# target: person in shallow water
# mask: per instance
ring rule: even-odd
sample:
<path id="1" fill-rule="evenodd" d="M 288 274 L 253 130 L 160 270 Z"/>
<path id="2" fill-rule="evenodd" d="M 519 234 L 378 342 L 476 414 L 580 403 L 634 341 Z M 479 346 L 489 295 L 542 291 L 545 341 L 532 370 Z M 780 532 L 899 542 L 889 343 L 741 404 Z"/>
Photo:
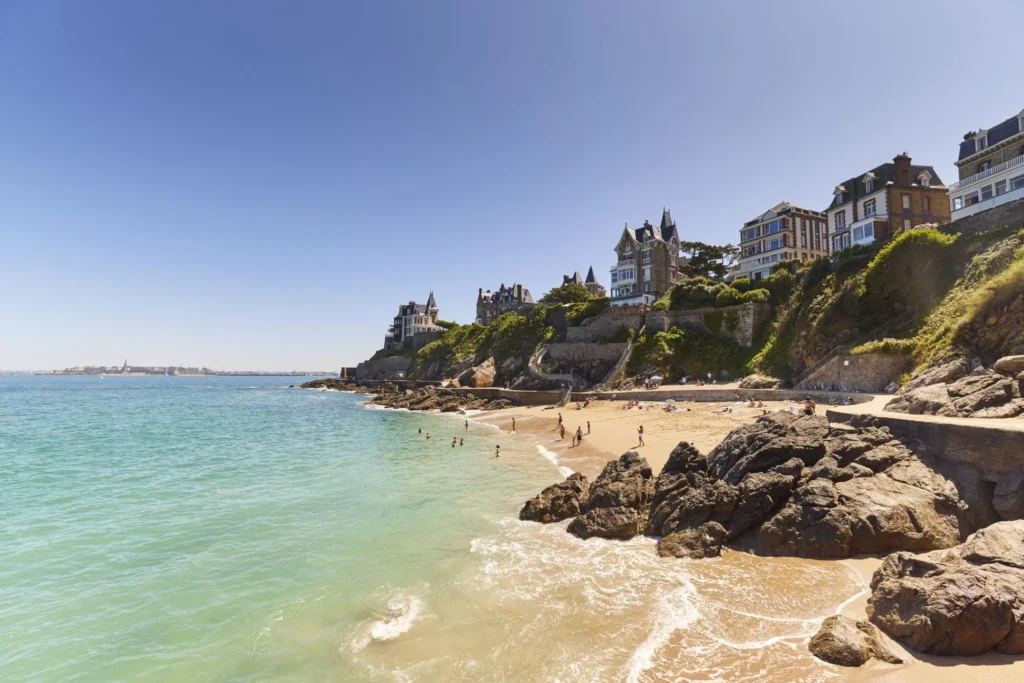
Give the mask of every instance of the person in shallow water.
<path id="1" fill-rule="evenodd" d="M 418 434 L 422 434 L 422 428 L 419 428 L 418 430 Z"/>
<path id="2" fill-rule="evenodd" d="M 455 449 L 458 438 L 453 436 L 452 447 L 453 449 L 454 447 Z"/>
<path id="3" fill-rule="evenodd" d="M 459 446 L 462 447 L 463 445 L 463 440 L 461 437 L 459 440 Z"/>
<path id="4" fill-rule="evenodd" d="M 496 445 L 496 458 L 499 457 L 500 457 L 500 445 Z"/>
<path id="5" fill-rule="evenodd" d="M 426 435 L 426 440 L 430 440 L 431 438 L 431 436 L 429 432 Z"/>
<path id="6" fill-rule="evenodd" d="M 465 428 L 468 432 L 468 420 L 466 420 L 465 423 Z"/>

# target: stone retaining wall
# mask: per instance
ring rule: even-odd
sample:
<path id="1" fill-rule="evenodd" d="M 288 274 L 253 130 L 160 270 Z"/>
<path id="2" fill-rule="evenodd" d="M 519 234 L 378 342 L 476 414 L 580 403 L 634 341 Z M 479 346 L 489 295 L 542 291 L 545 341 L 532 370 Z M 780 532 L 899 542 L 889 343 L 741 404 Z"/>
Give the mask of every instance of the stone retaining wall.
<path id="1" fill-rule="evenodd" d="M 963 218 L 940 227 L 941 231 L 951 234 L 956 233 L 970 234 L 986 231 L 1003 226 L 1019 227 L 1024 226 L 1024 199 L 1021 199 Z"/>
<path id="2" fill-rule="evenodd" d="M 366 380 L 385 379 L 398 373 L 406 371 L 411 363 L 411 359 L 407 357 L 401 356 L 365 361 L 359 364 L 356 369 L 356 379 L 361 381 Z"/>
<path id="3" fill-rule="evenodd" d="M 638 332 L 643 323 L 644 315 L 643 307 L 638 306 L 613 306 L 597 315 L 584 321 L 583 325 L 576 327 L 568 327 L 566 331 L 566 340 L 571 343 L 592 343 L 604 338 L 605 340 L 626 327 Z"/>
<path id="4" fill-rule="evenodd" d="M 564 362 L 579 363 L 591 361 L 599 361 L 616 362 L 621 356 L 627 345 L 626 343 L 553 343 L 548 345 L 547 358 L 557 362 Z"/>
<path id="5" fill-rule="evenodd" d="M 851 355 L 839 355 L 831 359 L 798 384 L 796 389 L 812 389 L 851 392 L 880 393 L 909 366 L 910 358 L 904 355 L 877 353 Z"/>
<path id="6" fill-rule="evenodd" d="M 764 326 L 771 319 L 771 306 L 766 303 L 747 303 L 730 307 L 669 311 L 648 311 L 646 318 L 646 324 L 649 331 L 667 331 L 672 327 L 696 330 L 729 338 L 741 346 L 750 347 Z"/>

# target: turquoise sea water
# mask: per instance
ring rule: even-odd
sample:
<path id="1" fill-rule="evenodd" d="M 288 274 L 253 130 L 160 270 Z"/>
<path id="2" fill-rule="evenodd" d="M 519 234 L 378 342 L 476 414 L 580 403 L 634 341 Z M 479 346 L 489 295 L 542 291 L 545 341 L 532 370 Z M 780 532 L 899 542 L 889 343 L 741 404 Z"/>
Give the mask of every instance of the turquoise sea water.
<path id="1" fill-rule="evenodd" d="M 520 523 L 515 516 L 524 499 L 565 475 L 530 440 L 454 416 L 368 409 L 359 395 L 289 389 L 299 378 L 11 377 L 0 381 L 0 681 L 50 681 L 659 680 L 665 676 L 761 680 L 766 667 L 788 680 L 821 670 L 792 654 L 792 638 L 805 638 L 835 606 L 859 590 L 841 565 L 751 558 L 736 552 L 718 562 L 690 563 L 657 558 L 650 538 L 623 543 L 575 540 L 561 526 Z M 466 441 L 452 449 L 453 435 Z M 434 434 L 428 442 L 416 430 Z"/>

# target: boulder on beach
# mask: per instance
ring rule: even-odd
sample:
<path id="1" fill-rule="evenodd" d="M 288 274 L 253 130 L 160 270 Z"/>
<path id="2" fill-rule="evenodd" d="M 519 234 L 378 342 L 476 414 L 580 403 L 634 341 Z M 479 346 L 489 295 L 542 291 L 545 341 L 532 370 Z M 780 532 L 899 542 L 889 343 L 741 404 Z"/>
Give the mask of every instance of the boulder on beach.
<path id="1" fill-rule="evenodd" d="M 839 666 L 858 667 L 864 664 L 873 657 L 889 663 L 900 664 L 904 661 L 892 652 L 877 629 L 871 623 L 864 621 L 856 621 L 840 615 L 834 615 L 825 619 L 819 630 L 809 641 L 809 650 L 819 659 Z"/>
<path id="2" fill-rule="evenodd" d="M 702 559 L 719 556 L 727 535 L 726 529 L 716 522 L 708 522 L 695 529 L 688 529 L 670 534 L 661 538 L 657 546 L 657 552 L 659 556 L 692 559 Z"/>
<path id="3" fill-rule="evenodd" d="M 1024 520 L 998 522 L 973 534 L 961 545 L 916 556 L 905 551 L 889 555 L 872 577 L 868 611 L 871 621 L 896 640 L 909 648 L 932 655 L 971 656 L 993 651 L 1011 655 L 1024 654 Z"/>
<path id="4" fill-rule="evenodd" d="M 463 387 L 478 388 L 492 387 L 495 381 L 496 371 L 494 358 L 488 358 L 483 363 L 469 368 L 455 378 L 459 385 Z"/>
<path id="5" fill-rule="evenodd" d="M 654 485 L 653 474 L 650 466 L 644 458 L 635 452 L 627 452 L 618 459 L 608 462 L 600 474 L 589 487 L 585 511 L 569 524 L 568 531 L 584 539 L 595 537 L 627 540 L 643 532 L 646 526 Z"/>
<path id="6" fill-rule="evenodd" d="M 549 486 L 525 504 L 519 514 L 519 519 L 525 521 L 533 521 L 547 524 L 557 522 L 580 515 L 584 510 L 589 485 L 586 477 L 580 473 L 574 473 L 565 480 Z"/>
<path id="7" fill-rule="evenodd" d="M 1000 358 L 994 363 L 993 368 L 995 371 L 1011 375 L 1015 375 L 1020 372 L 1024 371 L 1024 355 L 1013 355 Z"/>
<path id="8" fill-rule="evenodd" d="M 753 374 L 745 377 L 739 382 L 739 388 L 744 389 L 774 389 L 778 387 L 780 383 L 780 379 L 761 375 Z"/>

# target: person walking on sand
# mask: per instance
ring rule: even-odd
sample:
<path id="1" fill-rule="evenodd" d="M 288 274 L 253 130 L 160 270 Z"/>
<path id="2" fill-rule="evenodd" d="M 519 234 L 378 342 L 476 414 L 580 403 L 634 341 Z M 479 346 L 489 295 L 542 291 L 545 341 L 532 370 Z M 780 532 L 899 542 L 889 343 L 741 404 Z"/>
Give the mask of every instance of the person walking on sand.
<path id="1" fill-rule="evenodd" d="M 561 440 L 565 440 L 564 439 L 565 428 L 564 425 L 560 425 L 559 429 L 560 437 Z"/>
<path id="2" fill-rule="evenodd" d="M 512 419 L 512 432 L 516 432 L 516 422 L 514 416 Z"/>
<path id="3" fill-rule="evenodd" d="M 637 430 L 638 436 L 638 446 L 646 446 L 643 438 L 644 434 L 644 429 L 642 425 L 640 425 Z"/>
<path id="4" fill-rule="evenodd" d="M 587 432 L 588 436 L 591 432 L 591 427 L 589 419 L 587 422 L 587 428 L 588 426 Z"/>
<path id="5" fill-rule="evenodd" d="M 582 430 L 580 426 L 578 426 L 575 437 L 576 437 L 577 445 L 581 445 L 582 440 L 583 438 L 583 434 Z"/>
<path id="6" fill-rule="evenodd" d="M 563 419 L 561 413 L 559 413 L 558 416 L 558 424 L 559 428 L 561 428 L 563 424 Z"/>

